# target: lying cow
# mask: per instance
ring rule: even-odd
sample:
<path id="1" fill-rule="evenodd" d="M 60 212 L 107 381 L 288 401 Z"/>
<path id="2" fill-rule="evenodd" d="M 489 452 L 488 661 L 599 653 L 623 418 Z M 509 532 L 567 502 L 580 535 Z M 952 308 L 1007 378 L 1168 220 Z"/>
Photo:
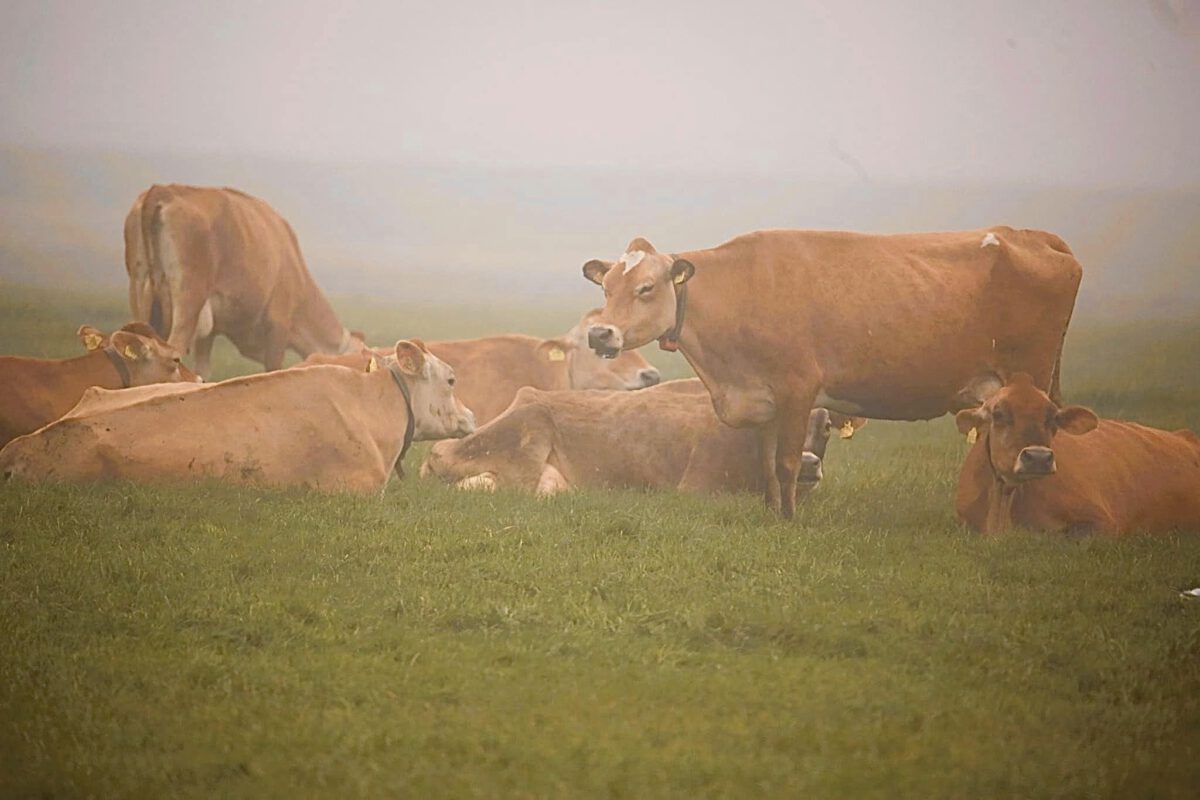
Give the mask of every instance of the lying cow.
<path id="1" fill-rule="evenodd" d="M 421 469 L 422 476 L 434 476 L 466 488 L 510 487 L 548 495 L 577 486 L 627 487 L 680 490 L 703 494 L 761 489 L 760 457 L 754 433 L 721 425 L 699 380 L 670 382 L 636 393 L 542 391 L 524 387 L 506 412 L 465 440 L 436 443 Z M 810 418 L 801 479 L 806 487 L 814 487 L 822 478 L 822 459 L 833 425 L 829 411 L 816 408 Z M 860 425 L 866 420 L 846 421 L 847 427 Z"/>
<path id="2" fill-rule="evenodd" d="M 660 381 L 659 373 L 636 351 L 623 352 L 615 359 L 600 358 L 586 346 L 587 328 L 598 309 L 585 314 L 580 323 L 562 337 L 547 340 L 516 333 L 465 340 L 432 341 L 427 344 L 428 350 L 453 367 L 457 375 L 456 394 L 475 415 L 477 424 L 485 425 L 506 409 L 523 385 L 545 390 L 579 389 L 635 390 L 655 385 Z M 328 363 L 357 367 L 370 357 L 364 353 L 337 356 L 316 354 L 307 358 L 303 364 Z"/>
<path id="3" fill-rule="evenodd" d="M 717 415 L 728 425 L 757 429 L 764 452 L 764 484 L 767 503 L 789 517 L 793 512 L 809 412 L 814 405 L 879 419 L 918 420 L 974 407 L 1015 372 L 1027 372 L 1056 399 L 1062 344 L 1082 275 L 1081 266 L 1061 238 L 1046 232 L 997 227 L 965 232 L 892 235 L 776 230 L 746 234 L 714 248 L 671 255 L 660 253 L 645 239 L 635 238 L 617 261 L 588 260 L 583 275 L 603 287 L 607 304 L 589 329 L 589 347 L 608 356 L 658 340 L 663 348 L 682 352 L 709 390 Z"/>
<path id="4" fill-rule="evenodd" d="M 162 382 L 197 381 L 198 377 L 181 364 L 179 352 L 164 342 L 145 323 L 131 323 L 109 336 L 90 326 L 81 326 L 77 334 L 88 352 L 76 358 L 55 360 L 0 355 L 0 446 L 21 435 L 29 433 L 59 418 L 76 404 L 87 389 L 94 386 L 116 389 Z"/>
<path id="5" fill-rule="evenodd" d="M 130 308 L 135 318 L 152 324 L 177 349 L 186 354 L 194 352 L 196 371 L 207 378 L 215 335 L 226 335 L 243 356 L 262 363 L 267 370 L 279 369 L 289 348 L 304 356 L 314 352 L 336 353 L 362 349 L 362 336 L 346 329 L 309 273 L 291 226 L 267 202 L 233 189 L 156 184 L 137 197 L 127 216 L 124 229 Z"/>
<path id="6" fill-rule="evenodd" d="M 415 343 L 401 340 L 394 348 L 394 363 L 362 372 L 331 366 L 281 371 L 224 381 L 187 392 L 150 397 L 136 403 L 60 421 L 12 442 L 0 452 L 0 475 L 34 481 L 90 481 L 108 479 L 154 481 L 214 477 L 240 483 L 307 487 L 322 491 L 380 492 L 412 441 L 467 435 L 475 428 L 471 414 L 453 395 L 453 370 Z"/>
<path id="7" fill-rule="evenodd" d="M 1200 532 L 1200 439 L 1189 430 L 1168 432 L 1127 422 L 1097 418 L 1091 410 L 1078 406 L 1059 407 L 1025 374 L 1019 374 L 978 409 L 960 411 L 955 418 L 960 431 L 978 436 L 961 470 L 955 507 L 960 518 L 982 533 L 1000 533 L 1014 525 L 1052 531 L 1123 533 L 1132 530 L 1159 531 L 1185 527 Z"/>

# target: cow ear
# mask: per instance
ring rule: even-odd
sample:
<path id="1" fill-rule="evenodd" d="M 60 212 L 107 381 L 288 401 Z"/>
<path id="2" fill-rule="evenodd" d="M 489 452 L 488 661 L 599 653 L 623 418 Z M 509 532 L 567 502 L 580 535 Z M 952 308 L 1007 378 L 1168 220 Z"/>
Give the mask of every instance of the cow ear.
<path id="1" fill-rule="evenodd" d="M 990 419 L 990 414 L 983 406 L 975 408 L 958 411 L 955 417 L 956 426 L 961 434 L 968 435 L 973 431 L 987 424 Z"/>
<path id="2" fill-rule="evenodd" d="M 831 424 L 838 429 L 840 438 L 845 439 L 851 439 L 858 430 L 867 424 L 868 420 L 863 417 L 845 415 L 831 411 L 830 416 Z"/>
<path id="3" fill-rule="evenodd" d="M 672 265 L 670 270 L 671 280 L 674 285 L 681 285 L 687 282 L 693 275 L 695 271 L 694 265 L 690 262 L 684 259 L 676 259 Z"/>
<path id="4" fill-rule="evenodd" d="M 406 374 L 414 376 L 423 376 L 426 361 L 424 351 L 411 341 L 401 340 L 395 344 L 395 356 L 399 367 Z"/>
<path id="5" fill-rule="evenodd" d="M 91 351 L 98 349 L 104 345 L 105 335 L 97 329 L 89 325 L 83 325 L 77 330 L 77 335 L 86 350 Z"/>
<path id="6" fill-rule="evenodd" d="M 593 259 L 583 264 L 583 275 L 589 280 L 597 285 L 601 285 L 604 278 L 610 269 L 614 266 L 614 262 L 608 262 L 597 259 Z"/>
<path id="7" fill-rule="evenodd" d="M 118 331 L 112 334 L 110 341 L 114 349 L 123 357 L 128 360 L 137 360 L 146 357 L 150 350 L 150 344 L 145 338 L 127 331 Z"/>
<path id="8" fill-rule="evenodd" d="M 379 359 L 373 354 L 368 354 L 365 370 L 368 373 L 372 373 L 376 371 L 380 368 Z"/>
<path id="9" fill-rule="evenodd" d="M 430 352 L 426 343 L 422 339 L 418 338 L 413 338 L 409 340 L 414 344 L 421 350 L 426 353 Z"/>
<path id="10" fill-rule="evenodd" d="M 539 357 L 544 360 L 551 362 L 560 362 L 565 361 L 568 353 L 575 348 L 575 344 L 567 339 L 559 338 L 557 339 L 548 339 L 538 344 L 535 349 Z"/>
<path id="11" fill-rule="evenodd" d="M 1073 435 L 1082 435 L 1094 430 L 1098 425 L 1098 417 L 1092 410 L 1078 405 L 1072 405 L 1062 408 L 1057 412 L 1055 420 L 1060 430 Z"/>

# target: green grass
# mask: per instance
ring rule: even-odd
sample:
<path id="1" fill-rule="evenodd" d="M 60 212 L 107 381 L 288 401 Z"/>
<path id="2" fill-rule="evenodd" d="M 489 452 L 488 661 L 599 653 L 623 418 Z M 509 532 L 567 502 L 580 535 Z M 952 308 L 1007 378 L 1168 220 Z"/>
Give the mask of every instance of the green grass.
<path id="1" fill-rule="evenodd" d="M 0 796 L 272 797 L 387 796 L 1195 797 L 1200 781 L 1200 604 L 1177 593 L 1200 583 L 1200 535 L 1069 540 L 1030 533 L 983 540 L 956 523 L 950 501 L 964 445 L 944 418 L 931 423 L 871 424 L 851 441 L 831 443 L 824 484 L 790 524 L 764 512 L 755 496 L 696 498 L 672 494 L 582 491 L 541 502 L 518 494 L 471 495 L 411 477 L 378 500 L 202 485 L 0 488 Z M 1082 323 L 1071 336 L 1064 386 L 1070 399 L 1160 425 L 1200 427 L 1200 379 L 1195 368 L 1200 325 Z M 121 297 L 41 292 L 0 286 L 0 351 L 70 355 L 78 323 L 120 323 Z M 346 301 L 338 310 L 378 340 L 413 333 L 434 339 L 515 327 L 548 334 L 567 329 L 576 314 L 428 311 Z M 223 349 L 221 375 L 246 368 Z"/>

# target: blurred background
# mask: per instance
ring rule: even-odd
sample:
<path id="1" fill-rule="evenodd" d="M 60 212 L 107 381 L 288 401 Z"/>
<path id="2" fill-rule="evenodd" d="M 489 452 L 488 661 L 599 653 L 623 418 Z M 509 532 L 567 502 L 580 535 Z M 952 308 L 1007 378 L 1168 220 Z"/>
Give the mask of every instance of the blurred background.
<path id="1" fill-rule="evenodd" d="M 784 227 L 895 231 L 971 228 L 1000 224 L 1048 229 L 1065 237 L 1085 265 L 1080 317 L 1195 318 L 1200 303 L 1200 4 L 1194 0 L 1135 2 L 878 3 L 750 2 L 463 3 L 355 2 L 8 2 L 0 11 L 0 283 L 122 288 L 122 219 L 137 193 L 156 181 L 235 186 L 266 199 L 293 224 L 313 274 L 328 293 L 446 304 L 562 305 L 573 316 L 600 296 L 578 273 L 588 257 L 614 258 L 634 235 L 646 235 L 662 250 L 700 249 L 755 228 Z"/>

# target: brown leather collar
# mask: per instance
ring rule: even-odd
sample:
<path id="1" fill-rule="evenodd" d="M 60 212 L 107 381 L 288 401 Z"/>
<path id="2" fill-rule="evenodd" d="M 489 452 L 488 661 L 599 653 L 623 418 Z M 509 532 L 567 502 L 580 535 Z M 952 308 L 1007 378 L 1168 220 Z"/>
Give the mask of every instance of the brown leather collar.
<path id="1" fill-rule="evenodd" d="M 122 381 L 123 387 L 127 389 L 131 387 L 132 383 L 131 376 L 124 358 L 114 348 L 111 344 L 103 348 L 105 354 L 118 373 Z"/>
<path id="2" fill-rule="evenodd" d="M 413 441 L 415 430 L 415 421 L 410 391 L 406 381 L 400 371 L 399 366 L 394 363 L 389 366 L 389 371 L 394 381 L 402 393 L 408 415 L 408 419 L 403 444 L 397 463 L 401 462 L 410 448 Z"/>
<path id="3" fill-rule="evenodd" d="M 676 304 L 674 326 L 658 339 L 659 348 L 668 352 L 676 352 L 678 348 L 678 341 L 683 325 L 686 306 L 688 284 L 686 283 L 674 285 Z M 672 261 L 678 260 L 676 256 L 672 256 Z"/>

